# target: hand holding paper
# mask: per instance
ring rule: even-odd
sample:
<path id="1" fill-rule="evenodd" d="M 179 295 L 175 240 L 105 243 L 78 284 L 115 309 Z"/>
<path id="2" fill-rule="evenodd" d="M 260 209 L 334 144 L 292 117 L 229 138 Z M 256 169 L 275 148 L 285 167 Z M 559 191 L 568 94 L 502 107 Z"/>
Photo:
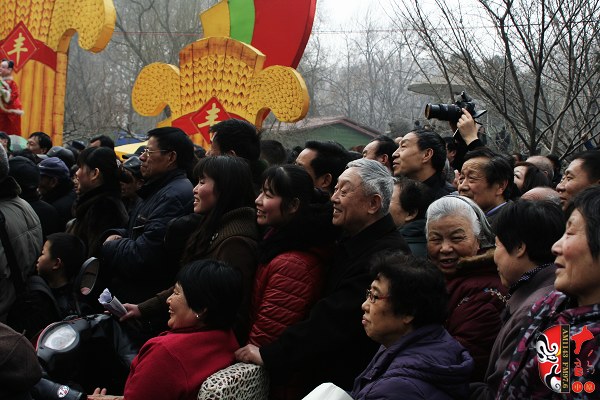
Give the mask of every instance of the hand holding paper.
<path id="1" fill-rule="evenodd" d="M 113 297 L 107 287 L 101 294 L 98 300 L 102 304 L 105 309 L 118 318 L 120 318 L 127 313 L 127 311 L 120 301 L 115 297 Z"/>

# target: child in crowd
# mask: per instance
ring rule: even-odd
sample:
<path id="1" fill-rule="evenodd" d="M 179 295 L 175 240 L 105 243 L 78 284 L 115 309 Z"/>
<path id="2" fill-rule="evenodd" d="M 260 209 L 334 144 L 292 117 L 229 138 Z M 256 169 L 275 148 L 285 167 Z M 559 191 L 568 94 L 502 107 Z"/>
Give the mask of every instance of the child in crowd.
<path id="1" fill-rule="evenodd" d="M 36 269 L 38 275 L 28 278 L 26 292 L 16 301 L 11 310 L 8 319 L 9 323 L 16 331 L 21 332 L 25 331 L 25 335 L 31 339 L 50 323 L 61 320 L 67 316 L 76 313 L 73 296 L 72 282 L 85 260 L 86 250 L 84 243 L 74 235 L 60 232 L 49 235 L 43 246 L 42 252 L 37 261 Z"/>

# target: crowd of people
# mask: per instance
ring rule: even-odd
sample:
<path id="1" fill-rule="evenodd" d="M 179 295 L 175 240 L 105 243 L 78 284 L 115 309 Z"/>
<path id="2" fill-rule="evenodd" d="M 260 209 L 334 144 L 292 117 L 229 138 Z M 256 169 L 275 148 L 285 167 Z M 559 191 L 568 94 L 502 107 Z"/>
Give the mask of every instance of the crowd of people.
<path id="1" fill-rule="evenodd" d="M 445 139 L 431 129 L 419 127 L 395 141 L 386 137 L 375 138 L 359 152 L 347 150 L 337 143 L 312 141 L 294 152 L 273 141 L 261 141 L 255 126 L 241 120 L 227 120 L 212 126 L 212 148 L 200 159 L 189 137 L 178 128 L 166 127 L 149 130 L 147 146 L 120 162 L 109 137 L 94 137 L 87 148 L 55 146 L 43 131 L 30 135 L 27 150 L 12 153 L 0 145 L 0 213 L 3 233 L 0 248 L 0 396 L 24 396 L 40 375 L 35 361 L 22 364 L 24 378 L 7 385 L 4 377 L 16 375 L 8 353 L 26 359 L 33 350 L 18 332 L 32 341 L 44 326 L 73 312 L 72 283 L 81 263 L 90 256 L 100 259 L 99 281 L 123 302 L 126 312 L 119 323 L 140 321 L 132 338 L 141 346 L 121 394 L 98 389 L 88 398 L 163 399 L 194 399 L 205 378 L 237 361 L 262 365 L 269 374 L 271 399 L 300 399 L 326 381 L 353 399 L 479 399 L 572 398 L 595 398 L 589 382 L 600 390 L 600 302 L 600 150 L 590 150 L 574 155 L 563 174 L 556 158 L 536 155 L 524 161 L 490 150 L 477 137 L 477 125 L 465 109 L 456 129 L 462 140 Z M 587 329 L 592 337 L 577 347 L 578 358 L 586 357 L 586 367 L 571 375 L 571 384 L 579 381 L 586 391 L 559 393 L 555 384 L 560 375 L 542 376 L 538 373 L 538 340 L 547 328 L 568 324 L 572 337 Z M 55 309 L 45 296 L 30 296 L 27 305 L 22 300 L 34 280 L 45 282 L 59 307 Z"/>

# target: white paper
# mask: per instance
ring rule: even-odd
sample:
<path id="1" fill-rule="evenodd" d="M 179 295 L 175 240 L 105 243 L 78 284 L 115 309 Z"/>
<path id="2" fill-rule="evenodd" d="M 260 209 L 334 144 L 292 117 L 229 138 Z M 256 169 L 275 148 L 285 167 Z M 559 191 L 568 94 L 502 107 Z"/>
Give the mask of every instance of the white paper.
<path id="1" fill-rule="evenodd" d="M 111 295 L 110 291 L 107 288 L 100 294 L 99 301 L 101 305 L 112 314 L 119 318 L 126 314 L 127 311 L 119 300 Z"/>

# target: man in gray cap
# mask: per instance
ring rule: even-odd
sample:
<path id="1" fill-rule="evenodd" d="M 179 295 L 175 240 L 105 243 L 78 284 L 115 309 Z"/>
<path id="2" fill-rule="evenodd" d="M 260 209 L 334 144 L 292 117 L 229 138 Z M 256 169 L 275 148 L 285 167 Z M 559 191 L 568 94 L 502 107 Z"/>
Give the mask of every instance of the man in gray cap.
<path id="1" fill-rule="evenodd" d="M 42 249 L 42 231 L 39 218 L 29 204 L 18 196 L 20 191 L 19 185 L 12 177 L 8 175 L 9 167 L 7 156 L 4 147 L 0 144 L 0 223 L 6 231 L 6 239 L 10 242 L 5 245 L 4 240 L 0 241 L 0 322 L 5 322 L 9 310 L 17 297 L 17 291 L 13 282 L 22 283 L 33 271 L 34 264 Z M 11 269 L 8 263 L 10 257 L 8 248 L 10 244 L 17 268 L 22 273 L 20 277 L 11 276 Z"/>
<path id="2" fill-rule="evenodd" d="M 62 230 L 68 221 L 73 218 L 72 211 L 73 204 L 76 198 L 76 194 L 74 190 L 74 185 L 71 179 L 69 170 L 63 161 L 56 157 L 50 157 L 41 161 L 38 165 L 40 173 L 40 183 L 38 189 L 42 200 L 53 205 L 61 218 L 61 224 Z"/>

